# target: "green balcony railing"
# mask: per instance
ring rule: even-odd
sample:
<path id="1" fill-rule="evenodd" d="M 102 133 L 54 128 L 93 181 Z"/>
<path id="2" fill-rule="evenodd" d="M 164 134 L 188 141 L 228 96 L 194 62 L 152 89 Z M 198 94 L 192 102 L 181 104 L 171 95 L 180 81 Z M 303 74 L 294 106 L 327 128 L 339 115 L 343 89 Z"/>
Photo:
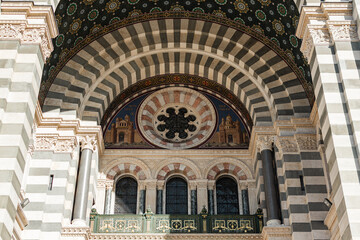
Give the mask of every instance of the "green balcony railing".
<path id="1" fill-rule="evenodd" d="M 261 210 L 258 210 L 255 215 L 208 215 L 206 211 L 204 211 L 198 215 L 176 215 L 154 214 L 150 211 L 148 211 L 143 215 L 98 215 L 94 209 L 91 214 L 91 229 L 93 233 L 239 233 L 261 233 L 263 225 L 263 216 Z"/>

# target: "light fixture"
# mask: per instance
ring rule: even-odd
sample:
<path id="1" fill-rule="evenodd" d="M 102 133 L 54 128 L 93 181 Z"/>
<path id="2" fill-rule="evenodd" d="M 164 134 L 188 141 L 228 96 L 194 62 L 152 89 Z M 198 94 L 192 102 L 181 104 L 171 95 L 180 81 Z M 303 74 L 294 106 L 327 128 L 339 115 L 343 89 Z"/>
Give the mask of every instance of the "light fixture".
<path id="1" fill-rule="evenodd" d="M 324 198 L 323 202 L 329 209 L 332 205 L 332 203 L 328 198 Z"/>
<path id="2" fill-rule="evenodd" d="M 20 204 L 23 209 L 26 205 L 30 203 L 30 202 L 28 198 L 25 198 Z"/>

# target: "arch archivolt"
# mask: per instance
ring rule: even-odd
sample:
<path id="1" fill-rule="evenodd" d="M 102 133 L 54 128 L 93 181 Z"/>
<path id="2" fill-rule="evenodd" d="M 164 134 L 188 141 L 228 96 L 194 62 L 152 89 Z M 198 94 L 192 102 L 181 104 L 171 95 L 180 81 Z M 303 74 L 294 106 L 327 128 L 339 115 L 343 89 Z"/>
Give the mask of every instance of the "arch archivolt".
<path id="1" fill-rule="evenodd" d="M 170 176 L 175 174 L 179 174 L 186 178 L 187 180 L 191 180 L 200 179 L 201 175 L 200 171 L 196 165 L 189 160 L 188 159 L 180 158 L 174 158 L 166 161 L 155 173 L 155 178 L 158 180 L 164 180 L 168 178 Z"/>
<path id="2" fill-rule="evenodd" d="M 103 172 L 106 176 L 106 179 L 110 180 L 114 180 L 117 177 L 125 174 L 134 176 L 137 180 L 140 180 L 151 179 L 151 175 L 150 170 L 147 165 L 140 160 L 135 158 L 122 158 L 118 159 L 115 159 L 111 161 L 103 168 Z"/>
<path id="3" fill-rule="evenodd" d="M 247 165 L 243 162 L 239 160 L 230 158 L 219 158 L 221 159 L 216 159 L 209 163 L 209 167 L 205 170 L 205 177 L 209 180 L 213 180 L 217 179 L 220 175 L 227 174 L 234 176 L 236 179 L 240 181 L 245 180 L 251 180 L 253 179 L 253 175 L 251 171 Z"/>
<path id="4" fill-rule="evenodd" d="M 166 32 L 167 40 L 160 39 L 160 32 L 149 29 L 146 33 L 131 37 L 126 27 L 110 33 L 91 43 L 72 58 L 58 75 L 50 89 L 50 92 L 60 91 L 65 93 L 62 98 L 48 96 L 44 104 L 50 109 L 57 107 L 65 109 L 79 109 L 84 110 L 83 118 L 89 120 L 99 120 L 107 107 L 120 92 L 138 80 L 157 75 L 169 73 L 184 73 L 197 75 L 214 80 L 226 87 L 241 99 L 253 118 L 255 122 L 271 122 L 276 116 L 270 113 L 277 111 L 278 115 L 285 115 L 292 116 L 297 111 L 295 107 L 302 106 L 308 107 L 309 104 L 299 80 L 287 64 L 273 51 L 262 43 L 243 33 L 239 33 L 231 28 L 226 28 L 226 33 L 222 36 L 217 35 L 217 31 L 225 26 L 214 23 L 208 32 L 194 31 L 186 28 L 187 19 L 166 21 Z M 173 33 L 181 30 L 181 39 L 175 39 Z M 180 21 L 180 29 L 175 29 L 172 21 Z M 89 54 L 90 49 L 103 49 L 95 54 Z M 98 41 L 107 41 L 109 47 L 105 48 Z M 296 82 L 290 85 L 291 90 L 286 88 L 286 82 Z M 299 94 L 295 100 L 291 99 L 290 94 Z M 140 42 L 143 46 L 135 46 L 132 42 Z M 136 28 L 141 29 L 142 23 L 136 23 Z M 158 21 L 151 21 L 151 26 L 157 25 Z M 215 40 L 221 40 L 220 44 L 214 45 Z M 204 43 L 199 43 L 201 38 L 207 39 Z M 200 24 L 205 21 L 193 20 Z M 67 81 L 69 87 L 63 87 Z M 153 44 L 147 41 L 152 38 Z"/>

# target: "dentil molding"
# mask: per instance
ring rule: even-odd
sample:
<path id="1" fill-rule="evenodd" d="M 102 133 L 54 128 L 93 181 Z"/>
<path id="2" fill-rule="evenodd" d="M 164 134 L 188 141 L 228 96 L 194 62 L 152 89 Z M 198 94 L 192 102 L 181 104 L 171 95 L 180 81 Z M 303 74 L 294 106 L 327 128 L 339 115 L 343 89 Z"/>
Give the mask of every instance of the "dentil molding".
<path id="1" fill-rule="evenodd" d="M 58 34 L 58 30 L 53 11 L 51 6 L 39 6 L 35 5 L 31 2 L 3 2 L 1 3 L 0 26 L 0 40 L 20 40 L 21 44 L 38 44 L 40 47 L 44 61 L 48 58 L 53 50 L 52 38 L 55 38 Z"/>

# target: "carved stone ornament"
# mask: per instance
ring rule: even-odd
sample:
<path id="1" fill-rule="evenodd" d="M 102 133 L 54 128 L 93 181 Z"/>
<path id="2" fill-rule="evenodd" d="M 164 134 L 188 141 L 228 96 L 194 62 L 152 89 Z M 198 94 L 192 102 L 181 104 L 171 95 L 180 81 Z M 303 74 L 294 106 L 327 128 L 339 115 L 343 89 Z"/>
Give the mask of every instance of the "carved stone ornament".
<path id="1" fill-rule="evenodd" d="M 277 137 L 276 142 L 276 144 L 279 150 L 279 152 L 284 153 L 290 153 L 297 152 L 298 150 L 298 148 L 296 140 L 292 137 Z"/>
<path id="2" fill-rule="evenodd" d="M 50 40 L 46 35 L 45 28 L 27 28 L 25 24 L 5 24 L 0 22 L 0 40 L 20 40 L 22 44 L 39 44 L 41 49 L 44 60 L 46 60 L 50 55 L 53 48 L 52 42 Z"/>
<path id="3" fill-rule="evenodd" d="M 296 137 L 300 150 L 317 150 L 317 145 L 316 136 L 314 135 L 300 135 L 296 136 Z"/>
<path id="4" fill-rule="evenodd" d="M 320 45 L 329 44 L 331 39 L 330 40 L 330 35 L 327 29 L 321 28 L 312 28 L 314 29 L 309 29 L 309 33 L 312 38 L 312 41 L 314 45 Z"/>
<path id="5" fill-rule="evenodd" d="M 106 184 L 106 180 L 104 179 L 98 179 L 97 182 L 97 187 L 100 188 L 105 188 Z"/>
<path id="6" fill-rule="evenodd" d="M 81 150 L 88 149 L 93 150 L 91 151 L 95 151 L 97 146 L 97 141 L 95 137 L 96 136 L 87 136 L 89 135 L 81 137 L 80 137 L 79 141 L 81 145 Z"/>
<path id="7" fill-rule="evenodd" d="M 344 24 L 340 25 L 329 25 L 329 29 L 331 34 L 334 41 L 358 41 L 359 39 L 357 32 L 357 29 L 355 25 L 345 24 L 347 25 Z"/>
<path id="8" fill-rule="evenodd" d="M 58 152 L 65 153 L 73 153 L 77 144 L 76 138 L 74 137 L 64 137 L 49 135 L 37 135 L 34 141 L 34 143 L 32 147 L 35 151 L 53 151 L 56 153 L 60 153 Z"/>
<path id="9" fill-rule="evenodd" d="M 265 135 L 267 136 L 259 136 L 256 142 L 256 145 L 258 149 L 260 152 L 264 150 L 272 150 L 273 145 L 274 141 L 274 136 L 269 136 Z"/>
<path id="10" fill-rule="evenodd" d="M 112 189 L 114 186 L 114 181 L 108 181 L 108 179 L 105 183 L 106 190 L 107 189 Z"/>

